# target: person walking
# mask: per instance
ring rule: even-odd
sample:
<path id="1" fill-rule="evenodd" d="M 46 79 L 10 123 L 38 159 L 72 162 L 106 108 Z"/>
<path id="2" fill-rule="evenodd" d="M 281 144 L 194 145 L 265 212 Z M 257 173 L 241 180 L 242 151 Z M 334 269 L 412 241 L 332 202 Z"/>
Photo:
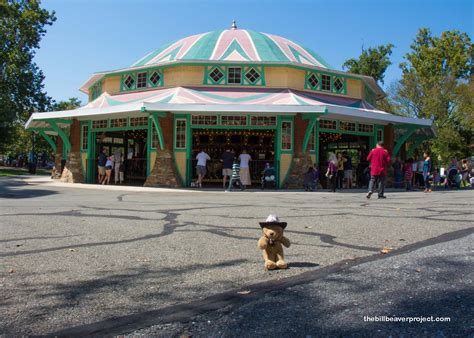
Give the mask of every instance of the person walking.
<path id="1" fill-rule="evenodd" d="M 461 162 L 461 166 L 460 171 L 461 175 L 461 179 L 460 186 L 462 183 L 463 187 L 470 186 L 469 177 L 469 172 L 470 172 L 468 163 L 466 159 L 463 159 Z"/>
<path id="2" fill-rule="evenodd" d="M 203 150 L 205 149 L 201 149 L 201 150 L 196 157 L 197 161 L 197 165 L 196 168 L 198 176 L 197 184 L 199 188 L 202 188 L 202 181 L 206 174 L 206 165 L 207 161 L 211 159 L 209 155 Z"/>
<path id="3" fill-rule="evenodd" d="M 431 161 L 429 153 L 425 151 L 423 155 L 424 156 L 423 167 L 423 172 L 422 170 L 424 185 L 425 189 L 424 191 L 425 193 L 430 192 L 432 191 L 431 186 L 429 181 L 432 170 L 432 161 Z"/>
<path id="4" fill-rule="evenodd" d="M 103 185 L 111 183 L 110 182 L 110 180 L 113 167 L 113 156 L 111 156 L 107 158 L 105 166 L 105 177 L 102 182 Z"/>
<path id="5" fill-rule="evenodd" d="M 228 192 L 232 191 L 234 183 L 238 183 L 242 192 L 243 191 L 245 190 L 245 185 L 241 182 L 240 175 L 240 166 L 237 160 L 234 160 L 234 162 L 232 166 L 232 173 L 231 177 L 229 181 L 229 185 L 227 190 L 225 191 Z"/>
<path id="6" fill-rule="evenodd" d="M 252 159 L 245 149 L 244 149 L 240 155 L 239 154 L 240 166 L 240 175 L 242 183 L 245 186 L 250 186 L 251 184 L 251 179 L 249 167 L 249 163 Z"/>
<path id="7" fill-rule="evenodd" d="M 105 168 L 107 160 L 106 150 L 104 147 L 98 157 L 98 181 L 100 185 L 106 177 L 106 172 Z"/>
<path id="8" fill-rule="evenodd" d="M 376 148 L 372 149 L 367 158 L 367 159 L 371 164 L 371 178 L 369 183 L 369 187 L 367 195 L 366 194 L 367 199 L 370 199 L 373 192 L 374 186 L 378 186 L 378 198 L 381 199 L 387 198 L 384 195 L 385 182 L 385 178 L 387 173 L 387 169 L 390 162 L 390 157 L 387 150 L 383 147 L 384 143 L 381 141 L 377 143 Z"/>
<path id="9" fill-rule="evenodd" d="M 221 161 L 223 164 L 222 168 L 223 182 L 223 188 L 226 189 L 226 186 L 227 178 L 229 178 L 229 181 L 232 175 L 232 168 L 235 157 L 231 150 L 230 146 L 228 149 L 227 147 L 224 153 L 223 153 L 221 157 Z"/>
<path id="10" fill-rule="evenodd" d="M 328 181 L 328 186 L 330 186 L 332 192 L 336 192 L 337 180 L 338 164 L 338 160 L 335 154 L 334 153 L 330 153 L 329 155 L 329 159 L 327 171 L 325 175 L 327 177 Z"/>
<path id="11" fill-rule="evenodd" d="M 346 185 L 347 190 L 352 188 L 352 174 L 353 168 L 352 161 L 352 157 L 348 155 L 347 151 L 344 151 L 342 155 L 343 163 L 344 174 L 344 178 Z"/>

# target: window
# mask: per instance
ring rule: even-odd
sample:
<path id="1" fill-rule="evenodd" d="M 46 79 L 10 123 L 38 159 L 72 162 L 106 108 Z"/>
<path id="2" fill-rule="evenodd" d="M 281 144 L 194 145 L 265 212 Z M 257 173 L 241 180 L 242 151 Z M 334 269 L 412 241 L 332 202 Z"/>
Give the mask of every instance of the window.
<path id="1" fill-rule="evenodd" d="M 377 142 L 382 141 L 383 141 L 383 131 L 380 129 L 378 129 L 377 132 Z"/>
<path id="2" fill-rule="evenodd" d="M 332 120 L 320 120 L 319 123 L 319 127 L 322 129 L 328 129 L 335 130 L 337 129 L 337 125 L 336 121 Z"/>
<path id="3" fill-rule="evenodd" d="M 146 72 L 142 72 L 137 74 L 137 88 L 146 88 L 147 86 L 147 74 Z"/>
<path id="4" fill-rule="evenodd" d="M 357 123 L 353 122 L 340 121 L 340 130 L 349 131 L 356 131 L 356 124 Z"/>
<path id="5" fill-rule="evenodd" d="M 88 125 L 83 125 L 82 128 L 82 143 L 81 141 L 82 146 L 82 150 L 87 150 L 88 148 Z"/>
<path id="6" fill-rule="evenodd" d="M 191 120 L 191 124 L 194 125 L 217 125 L 217 116 L 215 115 L 193 115 Z"/>
<path id="7" fill-rule="evenodd" d="M 359 130 L 357 131 L 361 132 L 372 133 L 373 131 L 373 125 L 367 124 L 359 124 L 358 127 Z"/>
<path id="8" fill-rule="evenodd" d="M 132 127 L 143 126 L 147 126 L 148 124 L 148 117 L 138 117 L 134 118 L 130 118 L 130 126 Z"/>
<path id="9" fill-rule="evenodd" d="M 241 68 L 239 67 L 229 67 L 228 70 L 228 84 L 241 84 Z"/>
<path id="10" fill-rule="evenodd" d="M 133 89 L 134 87 L 135 81 L 132 75 L 127 75 L 124 81 L 124 86 L 125 84 L 126 89 Z"/>
<path id="11" fill-rule="evenodd" d="M 225 115 L 221 116 L 221 125 L 230 126 L 243 126 L 247 125 L 247 116 L 243 115 L 233 116 L 228 116 Z"/>
<path id="12" fill-rule="evenodd" d="M 127 119 L 125 118 L 122 118 L 118 119 L 111 119 L 111 128 L 119 128 L 126 127 L 127 125 Z"/>
<path id="13" fill-rule="evenodd" d="M 330 91 L 331 89 L 331 77 L 328 75 L 324 75 L 323 73 L 322 78 L 322 90 Z"/>
<path id="14" fill-rule="evenodd" d="M 95 120 L 97 121 L 92 121 L 92 128 L 96 129 L 101 128 L 107 128 L 108 124 L 108 120 Z"/>
<path id="15" fill-rule="evenodd" d="M 211 71 L 209 75 L 212 80 L 216 83 L 219 83 L 222 79 L 224 76 L 223 72 L 218 68 L 216 67 Z"/>
<path id="16" fill-rule="evenodd" d="M 251 68 L 245 75 L 245 76 L 250 83 L 253 84 L 259 80 L 260 78 L 260 74 L 253 68 Z"/>
<path id="17" fill-rule="evenodd" d="M 180 149 L 185 149 L 186 147 L 186 120 L 184 119 L 176 119 L 175 130 L 175 148 Z"/>
<path id="18" fill-rule="evenodd" d="M 152 72 L 149 79 L 151 84 L 154 86 L 157 86 L 159 83 L 161 79 L 161 78 L 160 74 L 156 71 L 155 71 L 153 72 Z"/>
<path id="19" fill-rule="evenodd" d="M 91 87 L 90 91 L 91 95 L 91 100 L 94 100 L 101 95 L 102 91 L 102 83 L 99 81 Z"/>
<path id="20" fill-rule="evenodd" d="M 276 126 L 276 117 L 274 116 L 251 116 L 251 118 L 250 122 L 251 126 Z"/>
<path id="21" fill-rule="evenodd" d="M 291 150 L 292 148 L 292 122 L 286 121 L 282 122 L 281 129 L 282 136 L 281 141 L 281 149 L 284 150 Z"/>
<path id="22" fill-rule="evenodd" d="M 319 81 L 318 77 L 314 74 L 311 74 L 311 76 L 309 76 L 308 81 L 309 84 L 312 89 L 316 89 L 319 85 Z"/>
<path id="23" fill-rule="evenodd" d="M 343 89 L 344 85 L 343 82 L 340 78 L 336 78 L 334 81 L 334 87 L 337 92 L 339 92 Z"/>

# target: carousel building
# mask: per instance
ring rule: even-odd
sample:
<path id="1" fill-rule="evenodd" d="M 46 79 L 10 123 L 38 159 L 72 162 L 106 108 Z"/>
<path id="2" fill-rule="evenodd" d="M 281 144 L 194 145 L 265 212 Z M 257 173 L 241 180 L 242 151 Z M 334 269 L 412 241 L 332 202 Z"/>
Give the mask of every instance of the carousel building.
<path id="1" fill-rule="evenodd" d="M 231 29 L 199 34 L 184 38 L 149 53 L 127 68 L 95 73 L 79 89 L 90 97 L 88 104 L 75 110 L 33 113 L 25 127 L 42 135 L 55 150 L 57 166 L 64 159 L 70 182 L 97 183 L 97 159 L 99 151 L 105 148 L 108 155 L 120 150 L 125 160 L 125 180 L 135 185 L 188 187 L 195 178 L 195 157 L 201 147 L 212 157 L 208 164 L 208 174 L 204 182 L 222 182 L 220 155 L 229 147 L 238 153 L 245 148 L 252 157 L 251 176 L 253 181 L 259 181 L 261 172 L 267 162 L 272 163 L 276 170 L 278 187 L 300 188 L 303 172 L 315 162 L 324 170 L 329 152 L 347 151 L 353 158 L 354 166 L 362 167 L 367 153 L 379 141 L 383 139 L 392 156 L 408 157 L 423 140 L 433 136 L 432 121 L 398 116 L 375 109 L 375 101 L 386 95 L 373 78 L 334 70 L 318 55 L 311 50 L 283 37 L 236 28 L 235 21 Z M 357 171 L 354 167 L 354 181 L 357 182 Z"/>

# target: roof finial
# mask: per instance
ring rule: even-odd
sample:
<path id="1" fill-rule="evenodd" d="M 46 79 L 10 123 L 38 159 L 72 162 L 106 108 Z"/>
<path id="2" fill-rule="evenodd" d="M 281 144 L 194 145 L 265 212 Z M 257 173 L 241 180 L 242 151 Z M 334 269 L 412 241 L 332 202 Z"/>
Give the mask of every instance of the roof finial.
<path id="1" fill-rule="evenodd" d="M 237 29 L 236 20 L 233 20 L 231 28 L 232 29 L 234 30 Z"/>

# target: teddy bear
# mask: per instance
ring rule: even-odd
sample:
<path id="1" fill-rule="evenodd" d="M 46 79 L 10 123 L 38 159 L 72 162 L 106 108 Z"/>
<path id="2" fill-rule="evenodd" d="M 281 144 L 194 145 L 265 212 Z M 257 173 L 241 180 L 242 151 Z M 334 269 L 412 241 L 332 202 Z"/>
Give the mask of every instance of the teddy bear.
<path id="1" fill-rule="evenodd" d="M 290 248 L 290 240 L 282 235 L 287 224 L 286 222 L 280 222 L 276 215 L 269 215 L 265 222 L 259 222 L 262 229 L 262 237 L 259 239 L 258 244 L 259 248 L 263 251 L 263 256 L 265 263 L 265 269 L 272 270 L 278 268 L 283 269 L 287 268 L 287 264 L 284 260 L 283 250 L 283 246 Z"/>

